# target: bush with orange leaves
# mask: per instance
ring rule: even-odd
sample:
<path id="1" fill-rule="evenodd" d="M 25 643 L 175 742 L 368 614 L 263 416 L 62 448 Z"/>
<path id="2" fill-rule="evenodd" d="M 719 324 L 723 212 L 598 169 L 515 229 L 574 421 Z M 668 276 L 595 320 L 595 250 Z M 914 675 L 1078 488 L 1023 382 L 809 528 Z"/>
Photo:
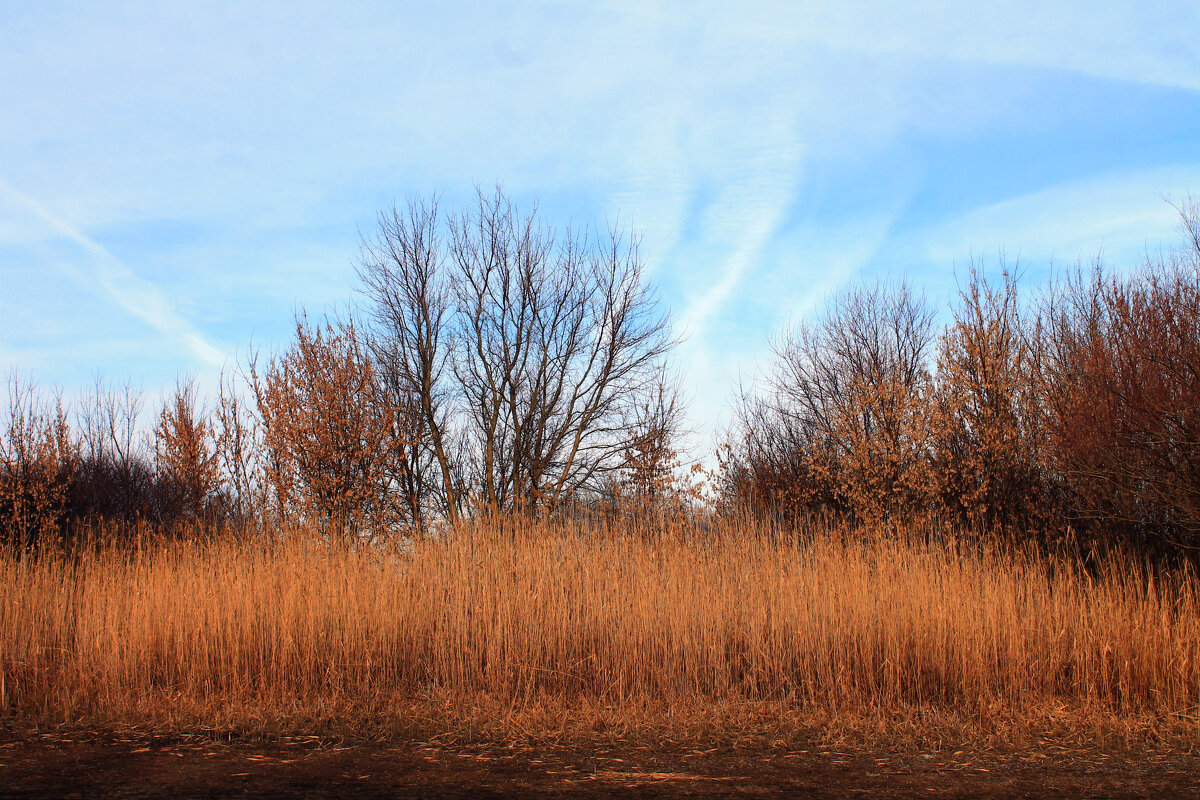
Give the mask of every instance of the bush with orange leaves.
<path id="1" fill-rule="evenodd" d="M 688 432 L 684 427 L 685 406 L 678 383 L 670 380 L 664 372 L 654 389 L 640 399 L 630 429 L 621 467 L 611 478 L 602 495 L 610 513 L 639 520 L 663 523 L 684 521 L 705 504 L 704 470 L 700 464 L 684 465 L 681 441 Z"/>
<path id="2" fill-rule="evenodd" d="M 188 378 L 179 380 L 174 395 L 162 406 L 154 432 L 154 453 L 165 502 L 177 521 L 197 520 L 212 510 L 219 497 L 220 477 L 217 449 L 218 432 L 205 407 L 198 401 L 194 379 Z"/>
<path id="3" fill-rule="evenodd" d="M 960 530 L 1028 532 L 1061 522 L 1061 502 L 1047 473 L 1040 427 L 1042 399 L 1034 377 L 1038 348 L 1023 315 L 1016 279 L 1005 272 L 999 285 L 989 283 L 978 269 L 972 268 L 948 326 L 935 339 L 932 308 L 904 286 L 854 286 L 831 299 L 821 320 L 801 326 L 775 347 L 776 365 L 768 394 L 742 396 L 735 430 L 722 449 L 721 475 L 725 498 L 755 511 L 793 519 L 815 515 L 871 523 L 898 516 L 931 515 L 950 518 Z"/>
<path id="4" fill-rule="evenodd" d="M 957 524 L 977 530 L 1016 529 L 1026 530 L 1043 527 L 1051 513 L 1040 463 L 1037 398 L 1031 372 L 1036 359 L 1020 303 L 1017 279 L 1005 269 L 998 284 L 990 283 L 979 269 L 972 265 L 951 322 L 939 340 L 935 386 L 929 418 L 934 431 L 930 471 L 938 504 Z"/>
<path id="5" fill-rule="evenodd" d="M 767 396 L 744 394 L 737 410 L 738 428 L 722 449 L 722 485 L 729 499 L 788 518 L 830 512 L 862 522 L 876 522 L 893 513 L 925 505 L 930 491 L 927 453 L 931 433 L 927 411 L 931 383 L 926 360 L 932 344 L 933 313 L 926 301 L 903 284 L 896 287 L 878 284 L 853 286 L 832 298 L 819 322 L 800 325 L 775 345 L 776 367 Z"/>
<path id="6" fill-rule="evenodd" d="M 1048 468 L 1061 475 L 1071 492 L 1069 513 L 1074 523 L 1108 539 L 1115 536 L 1141 544 L 1193 550 L 1200 548 L 1200 205 L 1190 202 L 1180 208 L 1186 236 L 1186 247 L 1147 263 L 1142 273 L 1124 277 L 1107 276 L 1098 264 L 1090 273 L 1078 269 L 1052 294 L 1043 313 L 1042 357 L 1038 373 L 1044 425 L 1050 446 Z"/>
<path id="7" fill-rule="evenodd" d="M 14 372 L 8 380 L 8 406 L 0 436 L 0 543 L 21 549 L 57 539 L 66 508 L 71 480 L 78 462 L 78 448 L 72 439 L 64 408 L 60 400 L 48 402 L 28 384 L 22 384 Z"/>
<path id="8" fill-rule="evenodd" d="M 942 516 L 972 531 L 1042 536 L 1073 531 L 1099 543 L 1178 553 L 1200 550 L 1200 204 L 1190 201 L 1180 207 L 1186 245 L 1148 262 L 1142 271 L 1121 277 L 1077 267 L 1062 284 L 1053 285 L 1040 305 L 1022 303 L 1015 277 L 1006 272 L 993 284 L 973 267 L 932 359 L 932 314 L 904 288 L 854 287 L 833 298 L 821 320 L 803 325 L 779 344 L 769 392 L 743 393 L 734 426 L 721 453 L 720 485 L 725 500 L 759 513 L 794 518 L 818 514 L 871 522 L 895 512 Z"/>
<path id="9" fill-rule="evenodd" d="M 266 477 L 274 493 L 276 512 L 282 517 L 315 526 L 331 538 L 348 541 L 381 538 L 412 522 L 412 502 L 402 493 L 410 430 L 408 409 L 394 405 L 381 390 L 364 345 L 352 322 L 311 327 L 302 316 L 296 321 L 295 338 L 289 350 L 271 359 L 260 372 L 255 358 L 250 363 L 250 379 L 262 427 Z"/>

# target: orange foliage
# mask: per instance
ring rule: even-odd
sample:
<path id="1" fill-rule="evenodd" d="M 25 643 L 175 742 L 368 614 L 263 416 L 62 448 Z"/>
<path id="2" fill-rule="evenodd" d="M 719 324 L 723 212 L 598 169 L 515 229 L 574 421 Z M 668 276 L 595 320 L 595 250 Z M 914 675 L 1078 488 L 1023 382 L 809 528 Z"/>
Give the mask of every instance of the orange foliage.
<path id="1" fill-rule="evenodd" d="M 268 476 L 280 512 L 311 523 L 332 536 L 339 538 L 375 537 L 391 531 L 406 506 L 396 492 L 397 472 L 405 467 L 405 451 L 409 444 L 409 410 L 392 405 L 376 382 L 374 370 L 352 323 L 311 328 L 303 318 L 297 320 L 294 342 L 288 351 L 270 360 L 260 375 L 254 362 L 250 365 L 253 388 L 262 425 Z"/>
<path id="2" fill-rule="evenodd" d="M 1121 529 L 1139 538 L 1155 537 L 1171 546 L 1200 547 L 1200 246 L 1175 262 L 1152 264 L 1147 274 L 1125 278 L 1106 277 L 1098 267 L 1089 276 L 1078 272 L 1060 291 L 1046 314 L 1046 354 L 1040 373 L 1045 425 L 1051 445 L 1052 467 L 1068 481 L 1074 503 L 1073 516 L 1095 528 Z"/>
<path id="3" fill-rule="evenodd" d="M 939 503 L 959 522 L 983 530 L 1016 525 L 1028 527 L 1046 519 L 1040 489 L 1036 420 L 1037 401 L 1030 371 L 1033 359 L 1022 317 L 1016 279 L 1005 270 L 1000 286 L 993 285 L 973 266 L 954 312 L 954 320 L 940 339 L 931 422 L 935 431 L 931 470 Z"/>
<path id="4" fill-rule="evenodd" d="M 205 409 L 197 403 L 195 382 L 189 379 L 179 381 L 174 396 L 162 407 L 154 433 L 156 465 L 165 481 L 177 514 L 185 519 L 200 517 L 215 499 L 219 486 L 219 472 L 215 444 L 216 431 Z"/>
<path id="5" fill-rule="evenodd" d="M 3 542 L 21 548 L 57 538 L 61 519 L 66 506 L 71 478 L 78 461 L 78 448 L 71 438 L 65 412 L 60 400 L 48 405 L 29 385 L 22 385 L 14 372 L 8 380 L 8 406 L 4 427 L 0 432 L 0 532 Z"/>

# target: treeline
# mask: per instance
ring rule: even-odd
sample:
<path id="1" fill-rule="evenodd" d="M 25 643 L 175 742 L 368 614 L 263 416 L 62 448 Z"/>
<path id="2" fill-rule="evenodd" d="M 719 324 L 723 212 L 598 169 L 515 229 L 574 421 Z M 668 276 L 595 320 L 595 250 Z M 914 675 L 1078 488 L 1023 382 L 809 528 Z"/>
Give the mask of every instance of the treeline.
<path id="1" fill-rule="evenodd" d="M 484 513 L 548 514 L 581 507 L 682 506 L 674 447 L 684 409 L 665 362 L 673 346 L 669 319 L 646 281 L 636 239 L 615 229 L 601 234 L 552 228 L 532 213 L 520 213 L 499 190 L 463 213 L 443 213 L 436 200 L 417 200 L 380 216 L 375 236 L 364 240 L 359 266 L 358 303 L 345 316 L 312 323 L 301 314 L 291 344 L 280 353 L 251 355 L 223 376 L 218 399 L 210 405 L 197 396 L 194 383 L 185 380 L 162 408 L 149 435 L 139 434 L 140 395 L 128 388 L 115 392 L 98 385 L 93 397 L 72 410 L 12 378 L 7 424 L 0 437 L 0 509 L 8 541 L 25 547 L 103 519 L 127 530 L 143 522 L 165 532 L 286 524 L 307 526 L 335 539 L 357 540 L 416 534 Z"/>
<path id="2" fill-rule="evenodd" d="M 922 514 L 979 533 L 1042 538 L 1070 531 L 1093 542 L 1129 545 L 1146 550 L 1184 552 L 1200 548 L 1200 205 L 1180 206 L 1185 243 L 1124 275 L 1107 274 L 1101 265 L 1078 266 L 1032 293 L 1008 270 L 994 281 L 973 267 L 964 278 L 949 324 L 939 330 L 934 305 L 904 284 L 854 285 L 831 299 L 820 318 L 800 324 L 774 341 L 772 366 L 763 391 L 740 393 L 733 427 L 721 449 L 720 491 L 726 502 L 787 520 L 823 516 L 868 523 Z"/>
<path id="3" fill-rule="evenodd" d="M 172 400 L 161 409 L 149 435 L 141 426 L 144 398 L 130 383 L 118 388 L 107 387 L 98 379 L 94 391 L 72 407 L 66 407 L 57 393 L 48 395 L 12 373 L 8 379 L 8 403 L 0 440 L 0 527 L 6 544 L 23 548 L 40 544 L 65 543 L 87 526 L 106 522 L 107 531 L 131 535 L 140 529 L 191 531 L 247 521 L 236 497 L 222 479 L 224 458 L 229 452 L 228 430 L 217 427 L 226 409 L 225 405 L 214 414 L 198 401 L 194 382 L 182 379 Z"/>
<path id="4" fill-rule="evenodd" d="M 928 518 L 987 536 L 1047 539 L 1069 532 L 1097 541 L 1182 554 L 1200 546 L 1200 206 L 1181 205 L 1184 245 L 1121 275 L 1079 266 L 1047 286 L 1029 289 L 1010 271 L 993 280 L 972 268 L 943 327 L 932 303 L 904 284 L 855 284 L 831 299 L 823 312 L 777 337 L 764 385 L 738 392 L 734 421 L 718 445 L 719 465 L 704 496 L 678 462 L 685 408 L 667 365 L 674 346 L 670 321 L 645 277 L 636 239 L 617 230 L 598 234 L 549 227 L 496 191 L 465 211 L 445 213 L 434 199 L 416 200 L 380 216 L 375 234 L 363 240 L 354 310 L 314 323 L 300 315 L 292 342 L 278 353 L 253 353 L 223 376 L 217 399 L 208 403 L 183 379 L 144 433 L 138 392 L 101 387 L 72 408 L 11 378 L 8 413 L 0 437 L 0 517 L 10 545 L 53 541 L 100 520 L 177 532 L 298 524 L 346 541 L 420 534 L 486 513 L 545 515 L 590 511 L 675 515 L 740 512 L 794 524 L 815 518 L 865 524 Z"/>

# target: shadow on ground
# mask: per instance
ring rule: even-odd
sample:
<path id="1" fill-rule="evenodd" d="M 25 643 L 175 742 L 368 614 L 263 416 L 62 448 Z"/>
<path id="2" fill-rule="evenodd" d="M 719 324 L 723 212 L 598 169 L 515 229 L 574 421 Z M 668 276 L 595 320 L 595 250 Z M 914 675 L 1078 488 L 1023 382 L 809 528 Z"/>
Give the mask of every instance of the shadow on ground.
<path id="1" fill-rule="evenodd" d="M 577 747 L 443 746 L 436 743 L 341 745 L 298 739 L 268 746 L 190 742 L 87 741 L 60 739 L 13 742 L 0 747 L 0 798 L 233 798 L 411 798 L 624 797 L 647 798 L 702 797 L 1070 797 L 1200 797 L 1200 753 L 1119 754 L 1098 751 L 954 752 L 897 754 L 814 745 L 810 750 L 676 750 L 662 745 Z"/>

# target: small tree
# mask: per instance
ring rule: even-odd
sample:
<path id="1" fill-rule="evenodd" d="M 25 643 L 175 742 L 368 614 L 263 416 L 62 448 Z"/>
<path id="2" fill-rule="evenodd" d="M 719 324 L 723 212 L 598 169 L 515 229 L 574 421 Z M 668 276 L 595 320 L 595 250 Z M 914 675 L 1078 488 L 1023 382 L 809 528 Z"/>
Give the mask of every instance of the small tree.
<path id="1" fill-rule="evenodd" d="M 72 482 L 70 503 L 73 516 L 80 518 L 97 518 L 129 524 L 156 514 L 158 500 L 152 454 L 147 452 L 146 437 L 140 432 L 139 421 L 144 402 L 142 392 L 128 380 L 117 388 L 109 388 L 98 375 L 93 392 L 75 405 L 75 421 L 80 440 L 80 461 L 76 479 Z"/>
<path id="2" fill-rule="evenodd" d="M 954 312 L 954 320 L 940 338 L 934 404 L 930 410 L 934 431 L 933 479 L 942 505 L 958 520 L 989 530 L 999 526 L 1031 528 L 1047 518 L 1036 426 L 1036 396 L 1032 379 L 1033 353 L 1021 314 L 1017 280 L 1005 270 L 1000 286 L 993 285 L 973 266 Z"/>
<path id="3" fill-rule="evenodd" d="M 261 421 L 254 416 L 253 404 L 249 405 L 239 389 L 239 374 L 222 371 L 220 379 L 218 401 L 213 415 L 215 428 L 215 451 L 221 491 L 234 518 L 241 524 L 262 520 L 268 515 L 269 491 L 264 473 L 264 452 Z"/>
<path id="4" fill-rule="evenodd" d="M 685 433 L 683 426 L 685 408 L 678 385 L 663 375 L 655 392 L 645 397 L 640 404 L 620 471 L 615 475 L 610 491 L 619 509 L 628 513 L 674 516 L 684 513 L 701 494 L 693 479 L 699 468 L 695 466 L 690 472 L 684 473 L 680 455 L 680 439 Z"/>
<path id="5" fill-rule="evenodd" d="M 818 436 L 813 423 L 791 412 L 780 397 L 770 393 L 763 397 L 740 386 L 733 405 L 734 422 L 718 449 L 717 484 L 722 505 L 793 522 L 805 515 L 835 511 L 839 504 L 830 477 L 822 467 L 831 457 L 827 443 Z"/>
<path id="6" fill-rule="evenodd" d="M 930 379 L 926 360 L 932 341 L 933 312 L 925 301 L 906 287 L 854 285 L 831 299 L 819 321 L 800 325 L 777 342 L 770 391 L 765 397 L 743 397 L 735 430 L 725 450 L 726 483 L 767 508 L 790 516 L 812 510 L 829 510 L 866 520 L 927 504 L 929 431 L 926 409 Z"/>
<path id="7" fill-rule="evenodd" d="M 403 497 L 398 502 L 397 483 L 402 484 L 410 409 L 392 405 L 377 383 L 374 369 L 352 322 L 312 328 L 303 317 L 297 319 L 293 344 L 284 354 L 271 359 L 260 374 L 253 358 L 249 370 L 268 457 L 266 469 L 280 512 L 317 526 L 330 535 L 347 541 L 363 537 L 384 535 L 405 522 Z"/>
<path id="8" fill-rule="evenodd" d="M 3 427 L 0 431 L 0 529 L 5 543 L 23 548 L 48 539 L 57 539 L 66 508 L 70 483 L 78 462 L 78 448 L 72 438 L 60 398 L 49 405 L 36 393 L 32 385 L 22 385 L 14 371 L 8 382 L 8 405 Z"/>
<path id="9" fill-rule="evenodd" d="M 195 379 L 189 378 L 178 381 L 173 397 L 163 405 L 154 432 L 155 454 L 161 489 L 170 508 L 172 517 L 195 519 L 204 515 L 216 498 L 219 487 L 219 468 L 215 445 L 215 431 L 206 409 L 197 401 Z"/>

